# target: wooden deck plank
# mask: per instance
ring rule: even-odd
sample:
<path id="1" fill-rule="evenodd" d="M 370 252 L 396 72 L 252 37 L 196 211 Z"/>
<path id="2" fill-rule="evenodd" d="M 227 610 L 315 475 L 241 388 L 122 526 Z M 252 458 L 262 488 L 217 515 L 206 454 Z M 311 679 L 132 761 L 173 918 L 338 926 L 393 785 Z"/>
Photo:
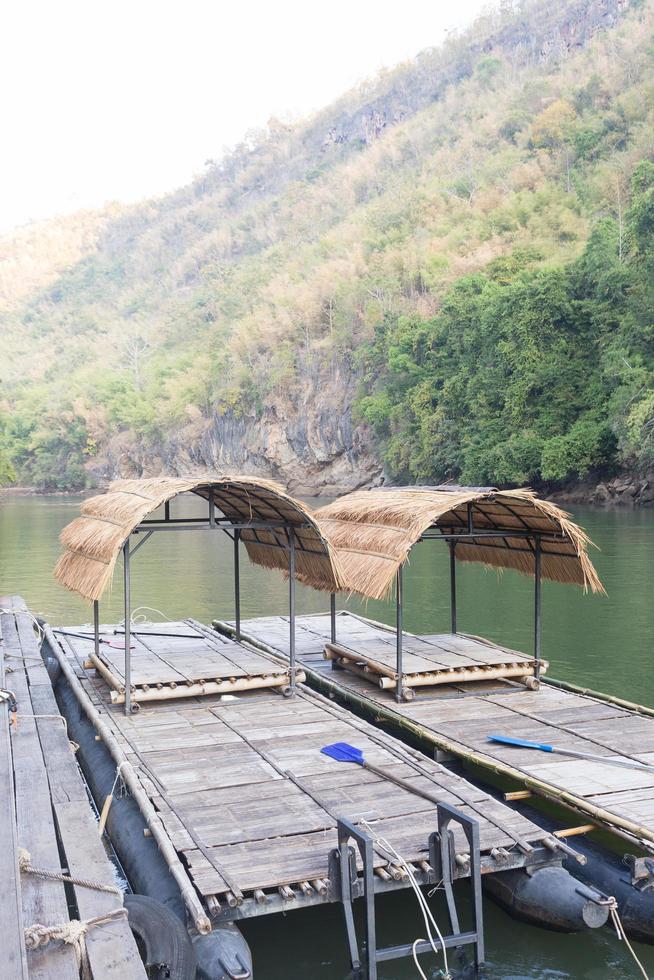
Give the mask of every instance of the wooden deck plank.
<path id="1" fill-rule="evenodd" d="M 29 851 L 33 866 L 60 871 L 63 863 L 74 876 L 114 884 L 113 871 L 97 833 L 97 827 L 82 778 L 77 766 L 30 620 L 27 616 L 17 615 L 13 620 L 9 649 L 14 654 L 12 682 L 20 694 L 19 718 L 14 765 L 20 843 Z M 25 923 L 60 924 L 68 922 L 71 917 L 90 918 L 123 905 L 121 896 L 73 885 L 77 909 L 70 910 L 63 884 L 23 872 L 21 898 Z M 93 980 L 111 980 L 118 977 L 128 980 L 145 980 L 146 973 L 126 918 L 90 930 L 85 939 Z M 79 979 L 79 972 L 73 948 L 58 942 L 27 954 L 29 977 L 53 980 Z"/>
<path id="2" fill-rule="evenodd" d="M 18 867 L 18 839 L 14 801 L 13 768 L 8 706 L 5 701 L 0 707 L 0 877 L 4 888 L 3 899 L 0 903 L 0 935 L 3 941 L 3 962 L 8 975 L 19 980 L 26 980 L 28 975 L 26 953 L 24 944 L 21 899 L 21 885 Z M 5 675 L 5 646 L 3 634 L 4 626 L 9 617 L 0 615 L 0 687 L 6 688 L 9 675 Z M 0 597 L 0 608 L 8 608 L 10 600 L 6 597 Z"/>
<path id="3" fill-rule="evenodd" d="M 5 614 L 2 618 L 5 654 L 9 653 L 15 661 L 11 677 L 19 708 L 18 726 L 12 737 L 15 800 L 19 845 L 30 854 L 32 866 L 61 871 L 61 867 L 48 782 L 35 720 L 30 717 L 32 713 L 26 674 L 18 659 L 23 656 L 14 616 Z M 70 920 L 63 883 L 21 872 L 21 898 L 23 922 L 25 928 L 38 923 L 47 926 L 59 925 Z M 78 980 L 79 975 L 75 954 L 72 947 L 59 943 L 28 951 L 29 978 L 37 980 Z"/>

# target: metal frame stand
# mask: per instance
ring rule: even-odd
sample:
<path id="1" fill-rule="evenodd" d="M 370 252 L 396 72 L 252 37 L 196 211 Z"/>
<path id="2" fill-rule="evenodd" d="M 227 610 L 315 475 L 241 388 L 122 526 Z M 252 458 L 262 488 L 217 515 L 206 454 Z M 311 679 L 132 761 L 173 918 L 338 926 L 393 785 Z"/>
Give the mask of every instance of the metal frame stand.
<path id="1" fill-rule="evenodd" d="M 402 564 L 397 568 L 396 579 L 396 672 L 397 676 L 396 685 L 396 701 L 399 703 L 404 700 L 403 679 L 403 590 L 403 583 Z"/>
<path id="2" fill-rule="evenodd" d="M 457 604 L 456 581 L 456 558 L 455 554 L 456 544 L 455 540 L 449 542 L 450 560 L 450 602 L 451 624 L 451 634 L 457 634 Z"/>
<path id="3" fill-rule="evenodd" d="M 296 688 L 296 650 L 295 645 L 296 595 L 296 553 L 295 534 L 293 528 L 289 527 L 288 531 L 289 545 L 289 652 L 290 694 L 294 696 Z"/>
<path id="4" fill-rule="evenodd" d="M 443 944 L 447 949 L 470 945 L 474 946 L 474 964 L 476 970 L 483 964 L 485 955 L 481 881 L 481 865 L 478 822 L 456 808 L 440 802 L 437 806 L 438 831 L 431 834 L 429 840 L 431 870 L 424 883 L 443 882 L 452 933 L 443 937 Z M 378 948 L 376 940 L 374 874 L 374 842 L 371 836 L 344 818 L 337 821 L 338 847 L 331 852 L 329 858 L 329 874 L 336 899 L 343 903 L 350 959 L 356 980 L 377 980 L 377 964 L 383 962 L 412 956 L 413 944 L 405 944 Z M 449 825 L 453 822 L 460 824 L 467 838 L 470 850 L 470 877 L 472 896 L 473 929 L 461 932 L 453 891 L 455 860 L 453 835 Z M 360 949 L 354 919 L 353 900 L 362 896 L 365 900 L 365 954 Z M 350 845 L 351 839 L 356 844 L 363 867 L 363 882 L 358 878 L 355 849 Z M 417 953 L 433 951 L 430 941 L 422 941 L 415 946 Z"/>
<path id="5" fill-rule="evenodd" d="M 125 692 L 125 714 L 129 715 L 132 711 L 131 694 L 131 612 L 130 589 L 130 542 L 129 535 L 123 546 L 124 574 L 124 668 Z"/>
<path id="6" fill-rule="evenodd" d="M 235 637 L 238 642 L 241 638 L 241 623 L 240 600 L 240 557 L 239 553 L 240 533 L 240 528 L 234 530 L 233 544 L 234 550 L 234 587 L 235 591 L 234 595 L 235 615 Z"/>
<path id="7" fill-rule="evenodd" d="M 542 640 L 541 619 L 541 540 L 539 535 L 535 538 L 534 559 L 534 654 L 535 664 L 534 675 L 537 681 L 540 681 L 541 665 L 541 644 Z"/>

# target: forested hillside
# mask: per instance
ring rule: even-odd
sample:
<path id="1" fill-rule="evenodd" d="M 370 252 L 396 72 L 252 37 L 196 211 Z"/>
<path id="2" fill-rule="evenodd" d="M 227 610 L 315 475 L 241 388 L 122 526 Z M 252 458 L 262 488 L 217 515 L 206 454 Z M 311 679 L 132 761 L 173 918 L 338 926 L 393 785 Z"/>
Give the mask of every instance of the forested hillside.
<path id="1" fill-rule="evenodd" d="M 654 18 L 651 4 L 625 0 L 529 0 L 504 5 L 462 35 L 371 81 L 304 123 L 290 127 L 274 119 L 226 158 L 210 163 L 191 185 L 158 200 L 28 227 L 0 241 L 0 312 L 4 345 L 0 410 L 0 483 L 15 480 L 48 489 L 78 488 L 115 474 L 237 467 L 274 474 L 297 489 L 339 489 L 365 483 L 385 471 L 391 479 L 561 486 L 587 476 L 597 479 L 621 472 L 644 473 L 654 466 Z"/>

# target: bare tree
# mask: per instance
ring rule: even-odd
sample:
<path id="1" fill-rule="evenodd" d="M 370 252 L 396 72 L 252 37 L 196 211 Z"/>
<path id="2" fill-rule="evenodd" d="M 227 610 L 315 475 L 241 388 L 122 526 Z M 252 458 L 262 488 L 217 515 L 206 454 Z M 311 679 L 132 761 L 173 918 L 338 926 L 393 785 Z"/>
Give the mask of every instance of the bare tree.
<path id="1" fill-rule="evenodd" d="M 125 347 L 125 353 L 126 359 L 133 376 L 135 387 L 140 390 L 142 386 L 142 370 L 143 362 L 150 350 L 150 346 L 147 340 L 141 335 L 135 335 L 128 338 Z"/>

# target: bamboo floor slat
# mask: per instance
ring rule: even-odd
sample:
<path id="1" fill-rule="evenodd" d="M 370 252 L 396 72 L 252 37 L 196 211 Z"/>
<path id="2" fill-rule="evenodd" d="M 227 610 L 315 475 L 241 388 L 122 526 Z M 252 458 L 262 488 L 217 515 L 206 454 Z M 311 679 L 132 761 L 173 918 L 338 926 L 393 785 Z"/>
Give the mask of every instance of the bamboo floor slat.
<path id="1" fill-rule="evenodd" d="M 456 753 L 471 753 L 492 769 L 496 763 L 520 781 L 531 778 L 551 788 L 553 799 L 564 793 L 563 801 L 581 811 L 601 807 L 601 822 L 621 833 L 623 820 L 643 831 L 627 830 L 627 836 L 654 854 L 654 773 L 610 766 L 600 762 L 547 755 L 537 750 L 517 749 L 488 742 L 488 734 L 502 734 L 555 745 L 612 759 L 629 759 L 654 765 L 654 718 L 586 694 L 578 694 L 543 683 L 537 692 L 501 680 L 445 685 L 434 689 L 422 688 L 413 702 L 397 704 L 393 691 L 381 690 L 373 677 L 368 679 L 347 670 L 332 670 L 321 654 L 330 639 L 330 617 L 324 614 L 298 617 L 296 646 L 299 660 L 330 690 L 363 697 L 374 711 L 378 707 L 408 722 L 427 737 Z M 337 642 L 365 654 L 388 643 L 394 651 L 395 637 L 393 630 L 344 611 L 337 616 Z M 266 617 L 242 623 L 242 634 L 277 651 L 283 657 L 288 656 L 287 623 L 284 617 Z M 417 649 L 417 638 L 406 633 L 403 648 Z"/>
<path id="2" fill-rule="evenodd" d="M 0 922 L 2 926 L 4 976 L 37 980 L 79 980 L 80 973 L 72 946 L 56 942 L 25 952 L 22 929 L 37 924 L 48 926 L 66 925 L 71 919 L 90 919 L 123 906 L 120 895 L 72 885 L 72 907 L 62 882 L 18 871 L 17 847 L 21 847 L 30 853 L 32 866 L 61 873 L 66 867 L 73 876 L 115 886 L 114 873 L 97 832 L 97 825 L 67 734 L 25 605 L 19 597 L 0 598 L 0 609 L 13 611 L 0 613 L 0 683 L 14 692 L 18 704 L 17 725 L 11 732 L 6 725 L 6 708 L 2 709 L 0 741 L 9 739 L 12 783 L 3 794 L 0 817 L 0 858 L 5 868 L 5 884 L 10 883 L 0 904 Z M 109 980 L 115 976 L 129 980 L 145 980 L 146 974 L 125 916 L 90 929 L 86 936 L 86 946 L 93 980 Z M 13 846 L 9 824 L 14 821 Z"/>
<path id="3" fill-rule="evenodd" d="M 433 793 L 440 800 L 456 805 L 479 820 L 483 868 L 485 872 L 524 865 L 529 848 L 549 837 L 548 833 L 470 783 L 302 685 L 291 699 L 272 690 L 250 691 L 224 700 L 212 695 L 142 705 L 139 712 L 126 717 L 121 706 L 112 704 L 105 682 L 84 665 L 94 641 L 59 634 L 57 638 L 89 697 L 125 752 L 156 809 L 173 844 L 185 862 L 198 892 L 212 903 L 217 899 L 224 913 L 235 917 L 240 913 L 229 909 L 242 900 L 247 905 L 255 895 L 263 910 L 277 911 L 281 890 L 289 902 L 329 900 L 318 891 L 329 873 L 328 853 L 336 844 L 336 821 L 341 815 L 358 823 L 366 819 L 416 866 L 428 857 L 428 837 L 436 828 L 436 805 L 367 770 L 334 761 L 319 750 L 334 741 L 346 741 L 363 750 L 367 759 Z M 252 660 L 252 647 L 234 642 L 230 647 L 230 657 Z M 167 625 L 170 631 L 209 630 L 192 620 Z M 151 649 L 167 649 L 168 638 L 150 636 Z M 463 854 L 468 849 L 464 834 L 456 829 L 455 846 Z M 266 670 L 278 669 L 267 653 L 256 652 L 266 663 Z M 377 866 L 388 867 L 388 859 L 378 853 Z M 498 865 L 497 847 L 506 850 Z M 380 889 L 386 885 L 381 878 L 375 880 Z"/>

